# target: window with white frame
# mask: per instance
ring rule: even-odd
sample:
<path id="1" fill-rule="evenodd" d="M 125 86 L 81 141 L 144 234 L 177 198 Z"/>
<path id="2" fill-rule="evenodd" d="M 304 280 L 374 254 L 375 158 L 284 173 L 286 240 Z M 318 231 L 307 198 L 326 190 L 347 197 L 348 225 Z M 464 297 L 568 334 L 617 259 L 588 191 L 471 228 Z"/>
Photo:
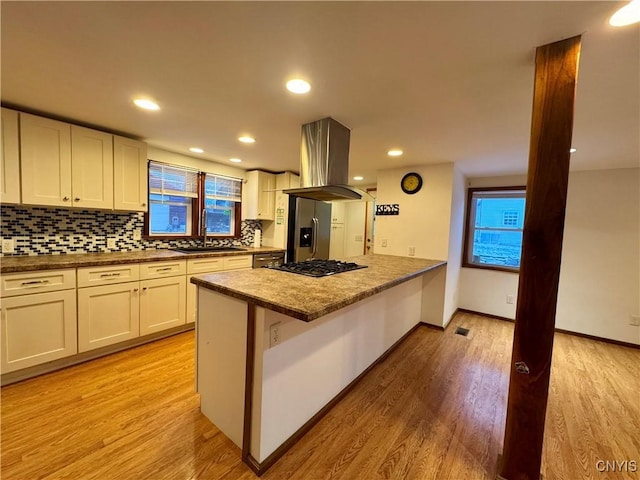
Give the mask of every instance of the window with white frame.
<path id="1" fill-rule="evenodd" d="M 491 268 L 514 271 L 519 269 L 523 235 L 525 204 L 525 187 L 505 187 L 501 188 L 472 188 L 468 190 L 468 197 L 465 236 L 465 243 L 463 265 L 469 267 Z"/>

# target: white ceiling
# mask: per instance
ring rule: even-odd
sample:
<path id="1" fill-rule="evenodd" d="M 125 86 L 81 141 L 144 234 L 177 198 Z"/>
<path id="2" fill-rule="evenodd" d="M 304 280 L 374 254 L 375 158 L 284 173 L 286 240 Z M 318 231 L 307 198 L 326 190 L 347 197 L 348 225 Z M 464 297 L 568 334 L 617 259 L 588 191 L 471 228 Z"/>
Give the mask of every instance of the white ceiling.
<path id="1" fill-rule="evenodd" d="M 625 2 L 499 2 L 15 2 L 1 1 L 1 98 L 3 103 L 142 138 L 154 146 L 186 154 L 192 145 L 205 149 L 204 158 L 227 164 L 229 156 L 243 158 L 242 167 L 278 171 L 299 169 L 300 125 L 329 115 L 351 128 L 350 176 L 365 175 L 365 184 L 374 183 L 377 169 L 454 161 L 470 176 L 522 173 L 526 171 L 533 86 L 535 47 L 583 33 L 575 118 L 572 166 L 574 170 L 639 167 L 640 97 L 640 26 L 613 29 L 607 22 L 610 15 Z M 284 81 L 298 75 L 310 80 L 313 90 L 306 96 L 294 96 L 285 90 Z M 150 95 L 163 110 L 152 114 L 135 108 L 130 101 L 137 95 Z M 257 137 L 256 145 L 239 144 L 237 137 L 245 132 Z M 405 156 L 393 159 L 385 155 L 391 147 L 403 148 Z"/>

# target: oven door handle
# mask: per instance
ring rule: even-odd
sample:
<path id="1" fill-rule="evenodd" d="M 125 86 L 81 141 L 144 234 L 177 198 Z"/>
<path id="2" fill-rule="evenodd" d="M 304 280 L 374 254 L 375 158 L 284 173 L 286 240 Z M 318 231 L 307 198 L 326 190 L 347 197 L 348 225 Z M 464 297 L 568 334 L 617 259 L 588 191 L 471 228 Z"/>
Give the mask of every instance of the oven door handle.
<path id="1" fill-rule="evenodd" d="M 312 220 L 313 224 L 312 237 L 312 258 L 315 257 L 316 251 L 317 253 L 318 240 L 319 220 L 315 217 L 313 217 Z"/>

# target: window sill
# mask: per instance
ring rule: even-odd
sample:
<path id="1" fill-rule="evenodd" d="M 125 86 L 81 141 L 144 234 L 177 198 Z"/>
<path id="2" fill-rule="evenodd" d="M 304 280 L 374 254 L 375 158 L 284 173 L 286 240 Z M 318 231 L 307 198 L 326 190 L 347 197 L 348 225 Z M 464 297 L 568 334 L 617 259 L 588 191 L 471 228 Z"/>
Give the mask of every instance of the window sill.
<path id="1" fill-rule="evenodd" d="M 519 267 L 510 267 L 494 265 L 479 264 L 475 264 L 466 262 L 463 262 L 462 267 L 465 268 L 469 268 L 485 270 L 490 270 L 504 272 L 508 273 L 519 274 Z"/>
<path id="2" fill-rule="evenodd" d="M 183 236 L 155 235 L 151 236 L 147 235 L 143 235 L 141 239 L 148 241 L 158 240 L 165 241 L 176 241 L 180 240 L 191 241 L 203 241 L 203 236 Z M 222 235 L 220 236 L 207 236 L 207 241 L 212 240 L 234 240 L 242 238 L 240 235 Z"/>

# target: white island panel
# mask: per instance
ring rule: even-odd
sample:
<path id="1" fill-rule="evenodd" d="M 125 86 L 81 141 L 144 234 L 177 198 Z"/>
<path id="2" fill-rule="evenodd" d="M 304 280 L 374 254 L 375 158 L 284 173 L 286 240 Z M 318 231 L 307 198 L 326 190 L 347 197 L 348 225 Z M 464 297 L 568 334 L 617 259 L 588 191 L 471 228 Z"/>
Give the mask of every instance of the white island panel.
<path id="1" fill-rule="evenodd" d="M 262 462 L 404 335 L 420 322 L 422 295 L 422 278 L 416 278 L 309 323 L 302 322 L 273 311 L 259 308 L 256 317 L 256 361 L 254 375 L 251 454 L 258 462 Z M 277 345 L 269 346 L 271 325 L 279 323 L 280 340 Z"/>
<path id="2" fill-rule="evenodd" d="M 200 288 L 198 294 L 198 307 L 199 317 L 196 329 L 197 335 L 197 385 L 201 401 L 201 411 L 208 418 L 238 446 L 242 447 L 243 430 L 247 329 L 247 303 L 243 301 L 209 290 Z"/>

